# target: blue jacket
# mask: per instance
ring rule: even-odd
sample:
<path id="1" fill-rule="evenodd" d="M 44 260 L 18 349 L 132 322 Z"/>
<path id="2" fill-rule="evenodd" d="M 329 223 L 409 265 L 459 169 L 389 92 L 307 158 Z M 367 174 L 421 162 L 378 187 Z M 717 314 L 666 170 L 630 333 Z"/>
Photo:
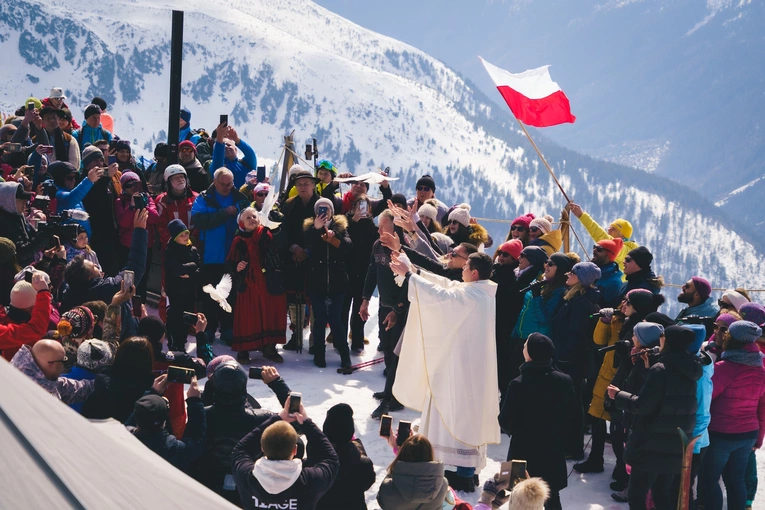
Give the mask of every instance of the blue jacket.
<path id="1" fill-rule="evenodd" d="M 199 232 L 199 239 L 204 242 L 203 259 L 203 264 L 221 264 L 225 262 L 236 230 L 236 215 L 229 215 L 218 201 L 218 196 L 213 184 L 206 190 L 199 194 L 193 203 L 191 213 L 193 223 Z M 233 204 L 240 210 L 248 206 L 250 201 L 234 187 L 231 192 Z"/>
<path id="2" fill-rule="evenodd" d="M 675 320 L 677 323 L 682 325 L 684 322 L 684 318 L 689 316 L 712 317 L 716 317 L 720 310 L 711 296 L 704 302 L 695 306 L 690 306 L 682 310 L 678 315 Z"/>
<path id="3" fill-rule="evenodd" d="M 698 380 L 697 385 L 696 397 L 698 405 L 696 415 L 696 423 L 693 432 L 692 437 L 701 436 L 694 446 L 694 454 L 700 453 L 701 449 L 707 447 L 710 443 L 708 428 L 711 418 L 710 409 L 713 391 L 712 377 L 714 372 L 714 364 L 710 363 L 709 365 L 703 366 L 703 373 L 701 379 Z"/>
<path id="4" fill-rule="evenodd" d="M 600 299 L 598 304 L 603 308 L 610 307 L 614 308 L 618 306 L 622 296 L 620 292 L 623 284 L 622 280 L 623 274 L 619 268 L 617 263 L 611 262 L 600 268 L 601 270 L 601 277 L 596 281 L 595 285 L 601 291 Z"/>
<path id="5" fill-rule="evenodd" d="M 524 305 L 512 334 L 512 338 L 520 338 L 525 339 L 532 333 L 540 333 L 549 337 L 552 335 L 552 318 L 563 303 L 563 297 L 565 293 L 565 287 L 561 287 L 554 290 L 549 299 L 539 296 L 533 296 L 531 290 L 526 292 L 524 299 Z"/>
<path id="6" fill-rule="evenodd" d="M 199 134 L 191 134 L 191 128 L 189 123 L 184 128 L 180 129 L 179 134 L 179 143 L 188 139 L 196 146 L 201 138 Z"/>
<path id="7" fill-rule="evenodd" d="M 242 160 L 229 160 L 225 158 L 225 144 L 217 141 L 214 145 L 212 164 L 209 166 L 211 173 L 223 166 L 232 171 L 234 175 L 234 185 L 238 189 L 245 184 L 245 178 L 248 172 L 257 168 L 257 157 L 255 151 L 245 141 L 241 140 L 237 146 L 245 156 Z"/>
<path id="8" fill-rule="evenodd" d="M 100 124 L 98 128 L 93 128 L 83 121 L 81 128 L 72 132 L 72 136 L 77 140 L 81 154 L 84 149 L 86 144 L 93 144 L 99 140 L 105 140 L 111 143 L 112 135 L 108 130 L 102 128 Z"/>
<path id="9" fill-rule="evenodd" d="M 58 188 L 56 195 L 56 211 L 59 215 L 61 211 L 74 209 L 84 211 L 86 211 L 82 202 L 83 199 L 93 187 L 93 183 L 88 178 L 84 178 L 76 187 L 71 190 L 66 190 L 62 188 Z M 76 220 L 71 220 L 67 221 L 79 224 L 86 230 L 88 237 L 92 237 L 90 222 L 87 220 L 82 221 Z"/>

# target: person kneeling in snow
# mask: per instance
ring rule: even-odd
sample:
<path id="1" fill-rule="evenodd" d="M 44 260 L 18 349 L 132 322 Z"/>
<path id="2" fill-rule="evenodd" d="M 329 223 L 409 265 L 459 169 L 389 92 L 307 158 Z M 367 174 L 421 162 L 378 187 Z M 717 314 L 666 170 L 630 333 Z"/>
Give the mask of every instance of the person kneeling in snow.
<path id="1" fill-rule="evenodd" d="M 297 413 L 289 414 L 290 397 L 281 412 L 252 431 L 237 444 L 233 452 L 233 474 L 243 505 L 245 509 L 282 508 L 313 509 L 319 499 L 333 484 L 339 472 L 339 459 L 329 440 L 307 415 L 302 405 Z M 302 427 L 308 441 L 306 465 L 312 467 L 304 467 L 300 459 L 296 459 L 298 435 L 291 425 L 296 420 Z"/>

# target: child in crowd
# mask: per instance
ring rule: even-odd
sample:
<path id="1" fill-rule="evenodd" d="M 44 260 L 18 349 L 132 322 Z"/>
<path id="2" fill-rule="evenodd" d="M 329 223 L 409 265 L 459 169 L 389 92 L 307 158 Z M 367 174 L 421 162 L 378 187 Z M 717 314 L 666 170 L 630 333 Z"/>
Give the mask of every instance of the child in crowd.
<path id="1" fill-rule="evenodd" d="M 185 352 L 185 344 L 190 324 L 184 323 L 184 312 L 194 313 L 198 284 L 198 278 L 201 267 L 201 259 L 197 250 L 190 241 L 190 232 L 182 220 L 174 219 L 168 225 L 170 235 L 164 259 L 165 279 L 165 290 L 169 303 L 167 318 L 167 330 L 169 349 L 173 351 L 180 351 Z"/>

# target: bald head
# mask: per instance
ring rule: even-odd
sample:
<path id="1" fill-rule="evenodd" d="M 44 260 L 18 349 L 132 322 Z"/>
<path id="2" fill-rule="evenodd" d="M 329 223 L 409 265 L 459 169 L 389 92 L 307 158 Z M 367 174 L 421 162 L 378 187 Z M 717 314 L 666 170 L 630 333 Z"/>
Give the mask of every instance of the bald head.
<path id="1" fill-rule="evenodd" d="M 35 361 L 38 366 L 48 380 L 56 380 L 64 370 L 65 351 L 63 345 L 57 341 L 47 339 L 43 339 L 35 343 L 32 348 L 32 354 Z"/>

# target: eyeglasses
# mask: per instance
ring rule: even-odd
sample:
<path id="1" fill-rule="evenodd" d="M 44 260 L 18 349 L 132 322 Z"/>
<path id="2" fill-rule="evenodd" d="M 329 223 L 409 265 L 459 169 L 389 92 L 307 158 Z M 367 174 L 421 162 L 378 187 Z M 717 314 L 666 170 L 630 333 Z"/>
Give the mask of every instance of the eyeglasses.
<path id="1" fill-rule="evenodd" d="M 186 152 L 193 153 L 194 151 L 194 149 L 188 147 L 184 147 L 182 148 L 178 151 L 182 153 Z"/>
<path id="2" fill-rule="evenodd" d="M 266 197 L 268 193 L 266 192 L 259 192 L 255 194 L 257 195 L 255 196 L 260 197 Z"/>
<path id="3" fill-rule="evenodd" d="M 596 244 L 596 245 L 593 246 L 593 251 L 600 252 L 607 251 L 601 246 Z"/>
<path id="4" fill-rule="evenodd" d="M 458 254 L 455 250 L 452 250 L 449 254 L 452 258 L 457 257 L 457 258 L 461 258 L 465 260 L 467 260 L 467 257 L 462 256 Z"/>
<path id="5" fill-rule="evenodd" d="M 418 186 L 417 185 L 416 190 L 422 192 L 426 192 L 431 191 L 431 188 L 427 186 Z"/>
<path id="6" fill-rule="evenodd" d="M 532 232 L 537 232 L 541 230 L 539 228 L 535 226 L 532 226 L 528 229 Z"/>
<path id="7" fill-rule="evenodd" d="M 512 225 L 510 229 L 512 231 L 526 232 L 527 228 L 521 225 Z"/>
<path id="8" fill-rule="evenodd" d="M 498 257 L 503 257 L 510 256 L 510 254 L 506 252 L 502 251 L 498 251 L 497 254 Z"/>
<path id="9" fill-rule="evenodd" d="M 685 283 L 680 287 L 683 289 L 685 289 L 690 288 L 691 284 L 687 283 Z"/>
<path id="10" fill-rule="evenodd" d="M 52 365 L 56 363 L 64 363 L 68 361 L 68 357 L 64 356 L 64 358 L 59 360 L 48 361 L 47 363 L 50 365 Z"/>
<path id="11" fill-rule="evenodd" d="M 556 264 L 550 261 L 546 261 L 545 264 L 546 265 L 549 267 L 557 267 Z"/>
<path id="12" fill-rule="evenodd" d="M 627 263 L 631 262 L 634 260 L 631 257 L 627 256 L 626 258 L 625 256 L 624 262 Z"/>

